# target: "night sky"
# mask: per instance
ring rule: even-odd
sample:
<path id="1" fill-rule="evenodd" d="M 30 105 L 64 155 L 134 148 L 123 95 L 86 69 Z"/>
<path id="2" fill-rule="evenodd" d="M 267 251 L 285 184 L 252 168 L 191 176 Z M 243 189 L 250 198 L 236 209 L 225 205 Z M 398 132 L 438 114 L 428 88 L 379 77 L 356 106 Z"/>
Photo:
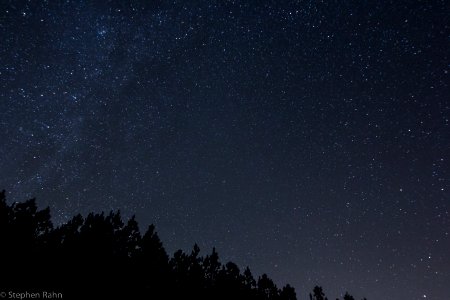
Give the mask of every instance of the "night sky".
<path id="1" fill-rule="evenodd" d="M 357 298 L 365 296 L 370 300 L 444 300 L 450 296 L 450 1 L 278 1 L 148 1 L 91 3 L 84 1 L 1 1 L 0 14 L 0 189 L 6 189 L 9 202 L 36 197 L 40 207 L 50 206 L 55 224 L 67 221 L 75 214 L 120 209 L 125 218 L 135 214 L 142 228 L 153 222 L 169 254 L 180 248 L 189 251 L 196 241 L 205 255 L 215 246 L 223 262 L 232 260 L 242 268 L 248 265 L 256 276 L 265 272 L 279 284 L 291 283 L 303 300 L 316 284 L 322 285 L 328 297 L 333 300 L 347 290 Z"/>

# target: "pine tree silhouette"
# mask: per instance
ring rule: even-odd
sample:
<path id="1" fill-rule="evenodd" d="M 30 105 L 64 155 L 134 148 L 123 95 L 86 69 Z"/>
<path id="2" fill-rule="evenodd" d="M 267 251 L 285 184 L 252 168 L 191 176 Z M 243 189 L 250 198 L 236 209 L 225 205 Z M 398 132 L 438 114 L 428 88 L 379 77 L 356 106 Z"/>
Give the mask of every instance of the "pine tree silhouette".
<path id="1" fill-rule="evenodd" d="M 280 293 L 280 300 L 293 300 L 297 299 L 295 289 L 288 284 L 287 285 L 283 287 Z"/>
<path id="2" fill-rule="evenodd" d="M 353 296 L 351 296 L 347 291 L 344 296 L 344 300 L 355 300 Z"/>
<path id="3" fill-rule="evenodd" d="M 0 194 L 0 256 L 2 260 L 1 271 L 8 276 L 2 276 L 0 283 L 0 290 L 31 291 L 51 290 L 63 293 L 65 299 L 118 299 L 209 299 L 292 300 L 296 299 L 295 289 L 288 284 L 280 290 L 265 273 L 256 281 L 248 267 L 242 272 L 234 262 L 221 263 L 216 249 L 204 257 L 200 256 L 200 248 L 195 244 L 189 255 L 180 250 L 176 251 L 170 259 L 167 254 L 152 224 L 142 236 L 138 224 L 134 216 L 124 223 L 120 211 L 107 213 L 90 213 L 84 219 L 80 214 L 76 215 L 66 223 L 54 228 L 51 220 L 49 207 L 38 211 L 35 199 L 31 199 L 22 203 L 7 204 L 4 190 Z M 321 287 L 315 287 L 310 299 L 319 300 L 326 300 Z M 343 300 L 355 300 L 347 292 Z"/>
<path id="4" fill-rule="evenodd" d="M 310 300 L 327 300 L 323 291 L 322 287 L 319 286 L 315 286 L 313 290 L 313 294 L 309 293 Z"/>

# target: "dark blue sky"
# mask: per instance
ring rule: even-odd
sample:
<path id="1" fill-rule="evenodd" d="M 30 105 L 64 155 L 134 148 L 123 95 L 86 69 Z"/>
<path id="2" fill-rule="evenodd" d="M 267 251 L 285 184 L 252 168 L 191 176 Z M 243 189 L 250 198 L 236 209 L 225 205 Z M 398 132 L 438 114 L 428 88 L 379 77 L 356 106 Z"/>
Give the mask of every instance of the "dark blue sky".
<path id="1" fill-rule="evenodd" d="M 242 267 L 249 265 L 256 275 L 265 272 L 279 284 L 289 283 L 296 287 L 299 299 L 304 299 L 315 284 L 321 284 L 331 300 L 348 290 L 358 298 L 365 296 L 370 300 L 442 300 L 450 295 L 450 196 L 450 51 L 450 4 L 446 1 L 136 1 L 109 1 L 103 4 L 80 1 L 3 1 L 0 7 L 0 187 L 8 190 L 10 202 L 36 196 L 41 206 L 50 206 L 56 224 L 80 212 L 120 209 L 127 217 L 135 213 L 141 225 L 154 223 L 169 253 L 179 248 L 189 250 L 196 241 L 205 254 L 215 245 L 223 261 L 232 259 Z"/>

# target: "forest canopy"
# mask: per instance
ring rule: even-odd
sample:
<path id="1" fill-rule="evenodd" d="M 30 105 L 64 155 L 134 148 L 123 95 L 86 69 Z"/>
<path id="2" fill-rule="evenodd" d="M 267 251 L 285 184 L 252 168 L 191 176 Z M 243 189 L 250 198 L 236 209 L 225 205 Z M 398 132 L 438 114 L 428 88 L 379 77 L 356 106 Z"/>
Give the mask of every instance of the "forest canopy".
<path id="1" fill-rule="evenodd" d="M 297 298 L 295 289 L 288 284 L 280 288 L 265 274 L 255 278 L 248 266 L 243 271 L 233 262 L 222 263 L 215 248 L 207 256 L 200 256 L 200 248 L 195 244 L 190 254 L 179 250 L 169 257 L 153 225 L 149 226 L 143 235 L 140 232 L 138 224 L 134 216 L 126 221 L 122 219 L 120 212 L 100 213 L 91 213 L 84 217 L 79 214 L 66 223 L 55 227 L 52 222 L 49 208 L 38 210 L 35 198 L 19 203 L 7 204 L 4 190 L 0 194 L 0 235 L 3 278 L 0 283 L 0 292 L 5 293 L 55 293 L 56 297 L 63 294 L 64 299 L 101 298 L 111 298 L 124 297 L 132 299 L 147 297 L 153 299 L 262 299 L 293 300 Z M 309 296 L 310 300 L 327 300 L 321 287 L 317 286 Z M 343 300 L 355 300 L 347 292 Z"/>

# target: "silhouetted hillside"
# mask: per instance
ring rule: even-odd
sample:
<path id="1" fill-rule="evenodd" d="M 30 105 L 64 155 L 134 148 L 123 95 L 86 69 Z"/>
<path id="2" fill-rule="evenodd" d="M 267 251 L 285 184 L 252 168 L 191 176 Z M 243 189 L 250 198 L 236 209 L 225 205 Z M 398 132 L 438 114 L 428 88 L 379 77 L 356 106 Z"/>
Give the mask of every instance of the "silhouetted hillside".
<path id="1" fill-rule="evenodd" d="M 52 223 L 49 208 L 38 210 L 34 198 L 25 202 L 7 205 L 4 190 L 0 195 L 0 219 L 1 271 L 0 293 L 3 298 L 11 298 L 10 293 L 38 293 L 41 298 L 45 298 L 44 293 L 55 298 L 62 295 L 64 299 L 108 298 L 137 299 L 262 299 L 292 300 L 296 298 L 296 292 L 289 284 L 279 289 L 266 274 L 255 279 L 248 267 L 242 272 L 232 261 L 222 265 L 215 249 L 206 257 L 199 256 L 200 248 L 195 244 L 190 254 L 179 250 L 172 257 L 168 256 L 152 224 L 142 236 L 134 216 L 125 223 L 118 212 L 95 214 L 91 213 L 85 218 L 78 214 L 67 223 L 55 228 Z M 320 300 L 325 299 L 321 287 L 316 287 L 309 299 Z M 354 298 L 346 294 L 346 300 Z"/>

